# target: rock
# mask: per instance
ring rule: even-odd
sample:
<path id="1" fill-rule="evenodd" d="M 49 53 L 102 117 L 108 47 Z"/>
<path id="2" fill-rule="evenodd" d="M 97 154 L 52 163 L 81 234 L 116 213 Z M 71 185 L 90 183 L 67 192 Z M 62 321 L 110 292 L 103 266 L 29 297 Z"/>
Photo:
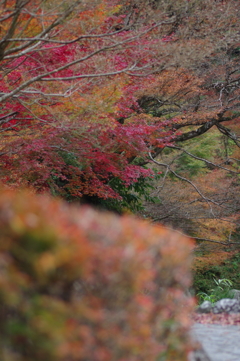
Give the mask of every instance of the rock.
<path id="1" fill-rule="evenodd" d="M 197 312 L 202 313 L 208 313 L 212 312 L 216 314 L 221 313 L 230 313 L 228 314 L 236 313 L 240 313 L 240 300 L 236 299 L 222 299 L 214 304 L 209 301 L 205 301 L 198 307 Z"/>
<path id="2" fill-rule="evenodd" d="M 231 290 L 230 291 L 231 296 L 233 296 L 233 298 L 239 300 L 240 302 L 240 290 L 233 289 Z"/>
<path id="3" fill-rule="evenodd" d="M 223 299 L 217 302 L 216 302 L 212 308 L 212 312 L 216 314 L 221 313 L 230 313 L 228 314 L 235 313 L 240 313 L 240 301 L 236 299 Z"/>
<path id="4" fill-rule="evenodd" d="M 210 361 L 210 360 L 203 348 L 199 348 L 198 350 L 195 350 L 189 353 L 188 357 L 188 361 Z"/>
<path id="5" fill-rule="evenodd" d="M 197 312 L 202 313 L 208 313 L 212 311 L 213 305 L 210 301 L 205 301 L 198 307 Z"/>

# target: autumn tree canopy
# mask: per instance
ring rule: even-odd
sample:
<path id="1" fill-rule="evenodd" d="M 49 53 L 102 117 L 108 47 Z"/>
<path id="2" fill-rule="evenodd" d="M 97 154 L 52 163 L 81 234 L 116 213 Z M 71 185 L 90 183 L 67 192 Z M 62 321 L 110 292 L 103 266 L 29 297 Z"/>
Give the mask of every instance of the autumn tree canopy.
<path id="1" fill-rule="evenodd" d="M 175 185 L 181 180 L 191 188 L 180 197 L 189 205 L 193 202 L 192 196 L 218 219 L 234 215 L 236 221 L 239 204 L 232 199 L 226 202 L 228 214 L 214 211 L 213 207 L 223 207 L 222 192 L 219 199 L 213 199 L 214 189 L 208 194 L 210 185 L 196 183 L 185 170 L 179 172 L 181 160 L 185 165 L 191 159 L 232 175 L 228 188 L 237 182 L 239 167 L 239 75 L 239 10 L 238 1 L 183 0 L 153 1 L 98 0 L 90 1 L 42 1 L 12 0 L 0 2 L 0 52 L 1 64 L 0 97 L 1 103 L 0 114 L 1 180 L 10 187 L 27 186 L 39 192 L 47 191 L 70 200 L 89 198 L 101 200 L 113 208 L 121 204 L 136 208 L 139 194 L 148 197 L 147 189 L 155 172 L 147 166 L 154 163 L 167 188 L 160 200 L 163 204 Z M 213 132 L 220 135 L 224 151 L 214 153 L 220 144 L 212 134 L 217 148 L 210 148 L 209 152 L 195 153 L 193 141 Z M 171 186 L 166 177 L 169 173 L 173 179 Z M 170 203 L 180 202 L 173 197 Z"/>

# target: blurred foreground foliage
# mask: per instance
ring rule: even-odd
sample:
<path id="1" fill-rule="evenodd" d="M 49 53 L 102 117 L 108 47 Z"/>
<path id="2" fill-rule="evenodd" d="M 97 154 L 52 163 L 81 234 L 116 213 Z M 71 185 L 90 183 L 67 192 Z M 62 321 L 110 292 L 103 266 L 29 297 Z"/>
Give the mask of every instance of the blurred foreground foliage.
<path id="1" fill-rule="evenodd" d="M 100 213 L 88 207 L 77 207 L 43 195 L 39 196 L 26 191 L 1 190 L 0 196 L 0 360 L 5 361 L 84 361 L 88 360 L 101 361 L 118 361 L 186 360 L 191 346 L 188 336 L 188 330 L 190 325 L 189 314 L 194 305 L 194 301 L 186 296 L 185 291 L 191 284 L 191 253 L 193 245 L 189 239 L 159 226 L 154 226 L 130 216 L 118 216 L 108 213 Z"/>

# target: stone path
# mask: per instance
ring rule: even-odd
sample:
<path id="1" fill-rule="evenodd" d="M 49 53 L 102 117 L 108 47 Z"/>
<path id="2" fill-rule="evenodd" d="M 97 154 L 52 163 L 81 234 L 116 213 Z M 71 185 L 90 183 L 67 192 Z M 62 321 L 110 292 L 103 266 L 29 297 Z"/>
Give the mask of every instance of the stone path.
<path id="1" fill-rule="evenodd" d="M 211 361 L 240 361 L 240 326 L 227 325 L 223 325 L 203 324 L 196 323 L 192 329 L 192 333 L 193 337 L 197 339 L 202 346 L 205 352 Z M 201 361 L 201 357 L 195 360 Z"/>

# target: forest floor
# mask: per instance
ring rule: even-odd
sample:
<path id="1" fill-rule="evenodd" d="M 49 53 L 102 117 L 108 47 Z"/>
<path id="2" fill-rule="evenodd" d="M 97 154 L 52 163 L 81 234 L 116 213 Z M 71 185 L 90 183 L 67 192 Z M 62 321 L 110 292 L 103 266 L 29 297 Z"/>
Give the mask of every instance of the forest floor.
<path id="1" fill-rule="evenodd" d="M 240 313 L 235 314 L 219 313 L 221 314 L 205 313 L 201 314 L 196 312 L 193 316 L 193 321 L 197 323 L 204 324 L 226 325 L 233 325 L 240 326 Z M 239 360 L 240 361 L 240 357 Z"/>

